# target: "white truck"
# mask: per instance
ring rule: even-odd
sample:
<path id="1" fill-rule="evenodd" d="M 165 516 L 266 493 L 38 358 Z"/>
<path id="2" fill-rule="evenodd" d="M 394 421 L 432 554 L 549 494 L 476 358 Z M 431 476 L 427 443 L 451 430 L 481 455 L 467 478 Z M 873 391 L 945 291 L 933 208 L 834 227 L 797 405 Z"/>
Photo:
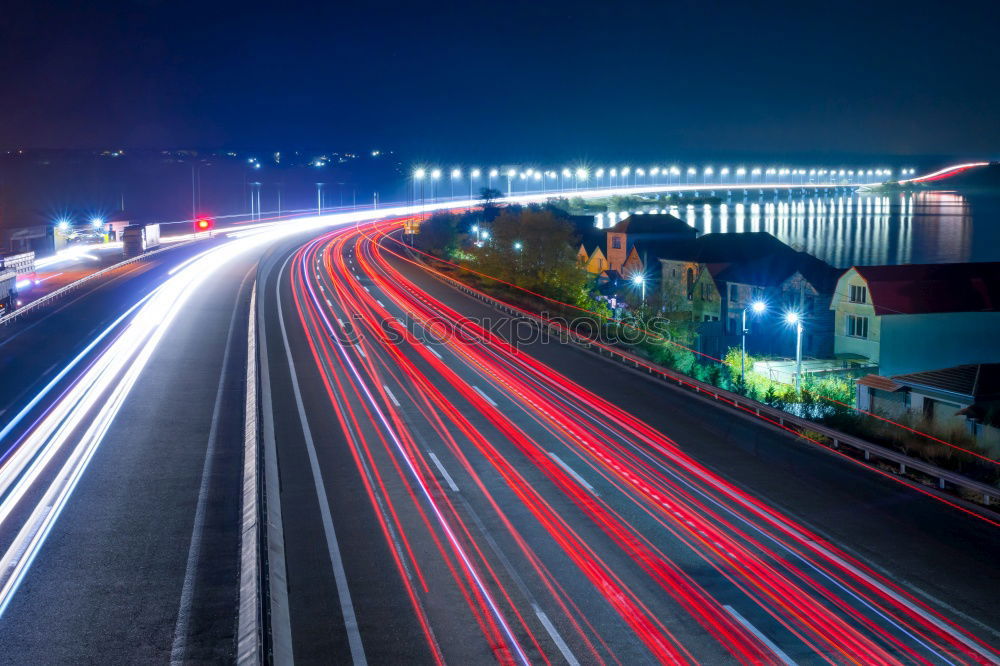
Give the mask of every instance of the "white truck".
<path id="1" fill-rule="evenodd" d="M 137 224 L 127 225 L 122 233 L 123 250 L 125 258 L 130 258 L 138 256 L 160 244 L 159 224 L 139 225 Z"/>

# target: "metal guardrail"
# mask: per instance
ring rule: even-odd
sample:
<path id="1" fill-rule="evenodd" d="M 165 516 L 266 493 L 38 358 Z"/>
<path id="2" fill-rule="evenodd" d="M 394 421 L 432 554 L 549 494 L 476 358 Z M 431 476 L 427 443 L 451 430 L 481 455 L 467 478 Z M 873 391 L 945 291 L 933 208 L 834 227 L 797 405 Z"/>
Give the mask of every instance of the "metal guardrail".
<path id="1" fill-rule="evenodd" d="M 573 343 L 590 351 L 596 351 L 600 355 L 647 372 L 671 384 L 675 384 L 762 419 L 814 444 L 837 450 L 844 448 L 856 450 L 862 454 L 866 462 L 873 465 L 878 461 L 890 462 L 897 467 L 900 475 L 916 471 L 936 481 L 938 489 L 945 490 L 951 488 L 963 490 L 981 498 L 982 504 L 988 506 L 1000 497 L 1000 488 L 971 479 L 963 475 L 839 431 L 704 382 L 655 364 L 625 351 L 598 345 L 592 340 L 549 322 L 538 315 L 512 307 L 504 302 L 473 290 L 454 278 L 435 273 L 461 291 L 503 312 L 532 320 L 536 326 L 544 326 L 556 334 L 569 336 Z M 817 433 L 830 440 L 830 445 L 807 435 L 803 432 Z"/>
<path id="2" fill-rule="evenodd" d="M 65 295 L 89 282 L 107 275 L 124 266 L 147 259 L 159 253 L 185 245 L 192 241 L 186 241 L 168 245 L 140 255 L 122 261 L 90 274 L 35 300 L 7 315 L 0 317 L 0 325 L 5 325 L 15 320 L 19 317 L 30 313 Z"/>

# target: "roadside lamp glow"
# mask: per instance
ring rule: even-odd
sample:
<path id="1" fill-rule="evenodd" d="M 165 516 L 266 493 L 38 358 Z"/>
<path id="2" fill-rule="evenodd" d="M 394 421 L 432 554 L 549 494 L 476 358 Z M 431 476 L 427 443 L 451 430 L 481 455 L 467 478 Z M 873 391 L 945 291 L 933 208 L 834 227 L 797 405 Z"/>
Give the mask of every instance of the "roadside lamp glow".
<path id="1" fill-rule="evenodd" d="M 644 304 L 645 299 L 645 295 L 646 289 L 645 290 L 646 282 L 645 277 L 641 274 L 636 273 L 632 278 L 633 285 L 640 286 L 642 290 L 641 299 Z"/>
<path id="2" fill-rule="evenodd" d="M 500 174 L 499 173 L 497 169 L 491 169 L 489 173 L 490 178 L 496 177 Z"/>
<path id="3" fill-rule="evenodd" d="M 440 178 L 441 176 L 441 170 L 439 169 L 434 169 L 430 174 L 432 179 L 436 180 Z"/>
<path id="4" fill-rule="evenodd" d="M 414 169 L 413 176 L 415 180 L 421 180 L 425 177 L 426 173 L 425 169 L 421 168 Z"/>
<path id="5" fill-rule="evenodd" d="M 578 168 L 576 171 L 576 178 L 579 180 L 587 180 L 587 170 L 583 168 Z"/>
<path id="6" fill-rule="evenodd" d="M 57 226 L 59 230 L 64 232 L 69 230 L 70 224 L 68 220 L 64 219 L 60 219 L 57 223 Z"/>
<path id="7" fill-rule="evenodd" d="M 475 179 L 479 178 L 481 174 L 481 172 L 479 168 L 475 169 L 471 172 L 471 177 Z"/>
<path id="8" fill-rule="evenodd" d="M 800 315 L 793 311 L 788 311 L 785 316 L 786 323 L 795 327 L 796 333 L 796 362 L 795 385 L 795 390 L 799 392 L 801 384 L 802 364 L 802 336 L 803 328 Z"/>
<path id="9" fill-rule="evenodd" d="M 755 300 L 748 307 L 744 307 L 742 313 L 742 325 L 741 334 L 742 338 L 741 357 L 741 383 L 745 384 L 745 369 L 746 347 L 746 340 L 747 328 L 746 317 L 748 309 L 755 315 L 761 315 L 766 309 L 766 302 L 759 300 Z"/>
<path id="10" fill-rule="evenodd" d="M 514 178 L 517 174 L 517 170 L 512 168 L 507 171 L 507 177 L 510 178 Z"/>
<path id="11" fill-rule="evenodd" d="M 521 242 L 515 242 L 513 245 L 514 249 L 517 250 L 521 250 L 522 248 L 523 247 Z"/>
<path id="12" fill-rule="evenodd" d="M 456 168 L 451 171 L 451 178 L 453 179 L 460 178 L 461 176 L 461 170 L 457 168 Z"/>
<path id="13" fill-rule="evenodd" d="M 95 217 L 91 219 L 91 223 L 92 227 L 96 229 L 101 227 L 103 224 L 103 220 L 99 217 Z"/>

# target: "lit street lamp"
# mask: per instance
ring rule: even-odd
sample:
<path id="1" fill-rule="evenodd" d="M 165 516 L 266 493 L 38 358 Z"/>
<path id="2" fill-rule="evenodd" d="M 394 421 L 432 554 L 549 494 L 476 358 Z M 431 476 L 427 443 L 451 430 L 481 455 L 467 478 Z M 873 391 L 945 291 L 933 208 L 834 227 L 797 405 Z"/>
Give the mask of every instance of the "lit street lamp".
<path id="1" fill-rule="evenodd" d="M 803 329 L 800 315 L 793 311 L 786 313 L 785 319 L 786 323 L 795 327 L 796 331 L 796 359 L 795 388 L 796 392 L 800 391 L 802 366 L 802 335 Z"/>
<path id="2" fill-rule="evenodd" d="M 646 290 L 646 282 L 645 277 L 641 274 L 635 274 L 632 279 L 633 284 L 637 286 L 641 286 L 641 300 L 644 305 L 645 300 Z"/>
<path id="3" fill-rule="evenodd" d="M 431 177 L 431 200 L 434 201 L 435 199 L 435 185 L 436 181 L 440 179 L 441 175 L 441 169 L 433 169 L 430 175 Z"/>
<path id="4" fill-rule="evenodd" d="M 99 217 L 95 217 L 91 219 L 91 224 L 93 228 L 98 229 L 103 225 L 103 220 Z"/>
<path id="5" fill-rule="evenodd" d="M 741 383 L 745 389 L 745 367 L 746 349 L 747 319 L 747 311 L 750 310 L 755 315 L 761 315 L 766 309 L 766 304 L 762 301 L 755 301 L 743 308 L 742 315 L 742 327 L 741 331 L 742 335 L 741 370 Z"/>

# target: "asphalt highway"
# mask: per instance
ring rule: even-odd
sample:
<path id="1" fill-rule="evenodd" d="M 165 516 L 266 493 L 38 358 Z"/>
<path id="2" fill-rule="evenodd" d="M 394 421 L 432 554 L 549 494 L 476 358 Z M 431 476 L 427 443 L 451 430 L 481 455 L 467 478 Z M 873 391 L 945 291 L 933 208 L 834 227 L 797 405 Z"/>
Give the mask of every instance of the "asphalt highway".
<path id="1" fill-rule="evenodd" d="M 269 373 L 264 419 L 271 415 L 279 464 L 293 654 L 299 662 L 457 662 L 681 663 L 772 662 L 816 663 L 989 662 L 996 659 L 997 529 L 969 515 L 749 420 L 565 344 L 535 342 L 517 349 L 469 321 L 497 320 L 499 313 L 439 282 L 409 261 L 398 245 L 370 229 L 336 231 L 303 246 L 273 253 L 260 269 L 261 347 Z"/>
<path id="2" fill-rule="evenodd" d="M 400 220 L 357 226 L 310 222 L 281 231 L 254 230 L 180 246 L 110 275 L 0 332 L 0 410 L 0 663 L 228 663 L 234 659 L 240 573 L 241 483 L 249 306 L 255 293 L 262 448 L 276 454 L 281 514 L 267 514 L 284 532 L 278 550 L 288 579 L 270 587 L 271 634 L 290 636 L 291 655 L 298 663 L 997 663 L 1000 613 L 996 608 L 998 533 L 994 525 L 745 417 L 575 347 L 541 339 L 514 346 L 504 315 L 436 279 L 391 237 Z"/>

